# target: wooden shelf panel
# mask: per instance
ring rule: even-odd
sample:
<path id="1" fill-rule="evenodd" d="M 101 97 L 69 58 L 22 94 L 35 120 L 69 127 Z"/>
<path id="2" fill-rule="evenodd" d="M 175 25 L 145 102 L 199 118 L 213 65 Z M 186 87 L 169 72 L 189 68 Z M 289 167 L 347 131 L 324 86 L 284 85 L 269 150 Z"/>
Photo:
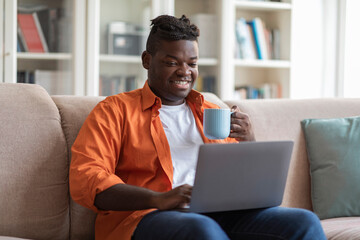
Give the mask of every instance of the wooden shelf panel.
<path id="1" fill-rule="evenodd" d="M 30 59 L 37 60 L 71 60 L 72 58 L 71 54 L 69 53 L 27 53 L 29 52 L 24 53 L 20 52 L 22 53 L 17 53 L 17 59 L 27 59 L 32 60 Z"/>
<path id="2" fill-rule="evenodd" d="M 250 10 L 269 11 L 282 11 L 291 10 L 292 6 L 290 3 L 270 2 L 258 2 L 248 1 L 236 0 L 235 2 L 235 6 L 236 8 L 240 8 L 244 10 Z"/>
<path id="3" fill-rule="evenodd" d="M 116 55 L 104 54 L 100 54 L 100 61 L 103 62 L 112 62 L 117 63 L 115 62 L 130 63 L 141 63 L 141 57 L 139 56 L 121 55 Z"/>
<path id="4" fill-rule="evenodd" d="M 132 63 L 141 63 L 141 57 L 137 56 L 121 55 L 115 55 L 101 54 L 100 57 L 100 61 L 103 62 L 111 62 Z M 215 66 L 218 64 L 218 60 L 213 58 L 203 58 L 198 61 L 199 66 Z"/>
<path id="5" fill-rule="evenodd" d="M 290 65 L 290 61 L 282 60 L 250 60 L 236 59 L 234 60 L 236 68 L 237 67 L 241 67 L 256 68 L 290 68 L 291 64 Z"/>

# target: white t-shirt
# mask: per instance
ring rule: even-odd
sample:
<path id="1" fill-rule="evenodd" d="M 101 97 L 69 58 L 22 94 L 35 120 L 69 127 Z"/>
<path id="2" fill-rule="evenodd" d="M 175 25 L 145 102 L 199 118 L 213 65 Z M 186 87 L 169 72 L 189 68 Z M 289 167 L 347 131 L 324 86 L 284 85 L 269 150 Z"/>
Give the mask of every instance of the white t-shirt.
<path id="1" fill-rule="evenodd" d="M 193 185 L 194 181 L 199 147 L 203 142 L 202 138 L 197 128 L 193 114 L 186 102 L 182 104 L 175 106 L 164 105 L 159 109 L 160 117 L 170 148 L 173 166 L 174 175 L 173 176 L 173 188 L 185 184 Z"/>

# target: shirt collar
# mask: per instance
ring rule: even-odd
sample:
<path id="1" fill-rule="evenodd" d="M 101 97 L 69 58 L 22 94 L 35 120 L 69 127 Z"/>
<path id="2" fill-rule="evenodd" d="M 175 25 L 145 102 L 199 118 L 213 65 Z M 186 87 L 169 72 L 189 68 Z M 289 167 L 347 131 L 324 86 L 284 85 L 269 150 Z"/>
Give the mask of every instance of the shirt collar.
<path id="1" fill-rule="evenodd" d="M 142 110 L 144 111 L 149 108 L 155 105 L 157 105 L 160 109 L 161 105 L 161 99 L 154 94 L 150 88 L 148 84 L 148 81 L 146 81 L 143 87 L 142 92 Z M 202 94 L 197 91 L 193 90 L 191 90 L 191 91 L 187 97 L 186 96 L 186 101 L 192 103 L 194 103 L 196 106 L 201 108 L 204 102 L 204 98 Z"/>
<path id="2" fill-rule="evenodd" d="M 148 84 L 148 81 L 146 81 L 143 87 L 142 92 L 142 110 L 144 111 L 149 108 L 153 106 L 154 105 L 159 105 L 159 109 L 161 106 L 161 99 L 154 94 L 150 88 Z"/>

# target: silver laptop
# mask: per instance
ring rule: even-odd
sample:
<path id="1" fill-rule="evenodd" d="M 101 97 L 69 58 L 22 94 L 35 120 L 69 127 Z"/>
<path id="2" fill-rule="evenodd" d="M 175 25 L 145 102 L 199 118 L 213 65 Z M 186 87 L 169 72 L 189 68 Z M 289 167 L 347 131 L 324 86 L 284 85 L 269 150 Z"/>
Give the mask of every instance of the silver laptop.
<path id="1" fill-rule="evenodd" d="M 271 141 L 267 142 L 248 142 L 229 144 L 205 144 L 200 146 L 196 173 L 189 210 L 191 212 L 212 212 L 251 209 L 277 206 L 281 204 L 282 200 L 289 166 L 293 145 L 293 141 Z"/>

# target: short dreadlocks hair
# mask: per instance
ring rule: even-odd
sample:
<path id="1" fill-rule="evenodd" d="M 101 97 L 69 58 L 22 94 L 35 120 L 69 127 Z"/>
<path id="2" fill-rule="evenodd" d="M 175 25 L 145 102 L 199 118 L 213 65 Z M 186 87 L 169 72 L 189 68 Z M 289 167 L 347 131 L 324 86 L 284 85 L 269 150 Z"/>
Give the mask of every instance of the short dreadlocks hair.
<path id="1" fill-rule="evenodd" d="M 196 25 L 190 23 L 190 20 L 183 14 L 181 18 L 177 18 L 173 16 L 166 15 L 162 15 L 150 21 L 152 27 L 146 43 L 146 51 L 153 55 L 155 54 L 158 49 L 160 40 L 170 41 L 185 40 L 198 41 L 198 36 L 200 35 L 200 31 Z"/>

